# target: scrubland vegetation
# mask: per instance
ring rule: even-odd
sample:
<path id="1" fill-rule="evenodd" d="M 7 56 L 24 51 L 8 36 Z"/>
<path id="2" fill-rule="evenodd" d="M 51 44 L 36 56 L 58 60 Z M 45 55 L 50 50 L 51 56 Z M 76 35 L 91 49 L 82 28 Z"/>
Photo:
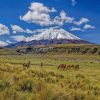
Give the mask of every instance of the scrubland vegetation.
<path id="1" fill-rule="evenodd" d="M 18 54 L 12 55 L 7 55 L 9 54 L 1 55 L 0 58 L 0 100 L 100 100 L 100 56 L 98 55 L 92 55 L 64 54 L 62 53 L 61 55 L 60 53 L 54 54 L 49 53 L 47 54 L 28 54 L 16 55 Z M 78 64 L 80 65 L 80 69 L 78 70 L 72 70 L 74 69 L 66 70 L 58 70 L 57 67 L 60 64 L 68 64 L 66 65 L 73 64 Z M 31 61 L 31 66 L 28 68 L 23 68 L 23 63 L 28 63 L 26 62 Z M 43 62 L 43 66 L 41 69 L 40 63 Z"/>

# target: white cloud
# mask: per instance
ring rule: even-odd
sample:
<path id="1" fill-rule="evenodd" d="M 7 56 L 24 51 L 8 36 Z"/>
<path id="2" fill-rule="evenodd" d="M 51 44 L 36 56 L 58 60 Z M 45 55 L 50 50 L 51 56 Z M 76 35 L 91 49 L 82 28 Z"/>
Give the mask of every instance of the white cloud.
<path id="1" fill-rule="evenodd" d="M 90 21 L 89 20 L 88 18 L 81 18 L 79 22 L 74 21 L 74 24 L 77 25 L 81 25 Z"/>
<path id="2" fill-rule="evenodd" d="M 76 0 L 71 0 L 73 6 L 77 5 L 76 4 Z"/>
<path id="3" fill-rule="evenodd" d="M 88 24 L 87 24 L 84 26 L 84 29 L 94 29 L 96 27 Z"/>
<path id="4" fill-rule="evenodd" d="M 9 44 L 13 43 L 9 40 L 5 41 Z"/>
<path id="5" fill-rule="evenodd" d="M 84 31 L 80 28 L 73 27 L 69 30 L 74 31 Z"/>
<path id="6" fill-rule="evenodd" d="M 9 32 L 9 28 L 6 26 L 2 24 L 0 24 L 0 35 L 3 35 L 11 33 Z"/>
<path id="7" fill-rule="evenodd" d="M 60 15 L 55 17 L 54 20 L 54 24 L 56 24 L 60 26 L 64 25 L 66 23 L 73 23 L 71 22 L 75 19 L 66 15 L 68 14 L 64 13 L 66 12 L 62 10 L 60 13 Z"/>
<path id="8" fill-rule="evenodd" d="M 37 24 L 41 26 L 48 26 L 53 25 L 64 26 L 62 25 L 67 24 L 69 23 L 74 24 L 78 26 L 83 25 L 81 24 L 85 24 L 89 22 L 89 19 L 88 18 L 84 18 L 84 17 L 79 20 L 80 21 L 75 21 L 75 20 L 74 18 L 67 15 L 65 11 L 62 10 L 59 15 L 60 16 L 56 16 L 52 18 L 50 17 L 50 13 L 56 12 L 55 8 L 53 8 L 51 9 L 45 6 L 44 5 L 43 3 L 33 2 L 29 8 L 29 10 L 24 16 L 20 16 L 20 19 L 29 23 Z M 77 4 L 76 3 L 76 0 L 71 0 L 73 5 Z M 27 32 L 32 33 L 31 30 L 27 29 L 27 30 L 26 34 Z M 21 30 L 23 31 L 22 28 Z M 26 31 L 25 29 L 24 31 Z"/>
<path id="9" fill-rule="evenodd" d="M 51 12 L 55 12 L 56 10 L 54 8 L 50 9 L 48 7 L 44 6 L 44 4 L 36 2 L 31 3 L 31 6 L 28 8 L 32 11 L 43 12 L 47 13 Z"/>
<path id="10" fill-rule="evenodd" d="M 29 29 L 27 29 L 26 28 L 25 33 L 33 33 L 35 32 Z"/>
<path id="11" fill-rule="evenodd" d="M 24 29 L 21 27 L 17 25 L 11 25 L 11 26 L 13 33 L 18 33 L 16 32 L 23 33 L 35 33 L 29 29 Z"/>
<path id="12" fill-rule="evenodd" d="M 40 33 L 46 30 L 44 29 L 39 29 L 32 31 L 35 33 Z"/>
<path id="13" fill-rule="evenodd" d="M 20 32 L 24 32 L 24 29 L 17 25 L 11 25 L 11 27 L 13 31 L 13 33 Z"/>
<path id="14" fill-rule="evenodd" d="M 0 47 L 3 47 L 8 45 L 8 43 L 3 41 L 0 41 Z"/>
<path id="15" fill-rule="evenodd" d="M 68 14 L 66 14 L 66 12 L 62 10 L 59 15 L 52 18 L 50 17 L 50 13 L 56 12 L 55 8 L 51 8 L 51 9 L 47 7 L 42 3 L 37 2 L 33 2 L 29 8 L 29 10 L 24 16 L 20 16 L 20 19 L 29 23 L 37 24 L 41 26 L 49 26 L 53 25 L 62 26 L 65 24 L 69 24 L 68 23 L 77 25 L 78 26 L 86 24 L 90 21 L 89 20 L 88 18 L 83 18 L 85 17 L 82 18 L 78 21 L 77 21 L 72 17 L 68 16 Z M 28 29 L 24 29 L 20 27 L 17 27 L 17 31 L 15 30 L 12 31 L 15 33 L 18 31 L 20 32 L 31 33 L 35 33 L 39 31 L 35 30 L 37 31 L 34 30 L 34 31 Z M 73 31 L 77 30 L 76 31 L 80 30 L 83 31 L 84 29 L 83 30 L 80 28 L 76 28 L 74 27 L 70 29 Z M 71 0 L 73 5 L 77 4 L 76 3 L 76 0 Z"/>
<path id="16" fill-rule="evenodd" d="M 26 41 L 26 37 L 22 35 L 18 35 L 16 36 L 12 36 L 13 39 L 18 42 L 22 41 Z"/>
<path id="17" fill-rule="evenodd" d="M 56 12 L 56 10 L 54 8 L 50 9 L 48 7 L 44 6 L 44 4 L 36 2 L 33 2 L 29 8 L 29 10 L 24 16 L 20 16 L 20 19 L 29 23 L 39 24 L 39 25 L 43 26 L 47 26 L 52 24 L 52 22 L 49 14 L 52 12 Z"/>

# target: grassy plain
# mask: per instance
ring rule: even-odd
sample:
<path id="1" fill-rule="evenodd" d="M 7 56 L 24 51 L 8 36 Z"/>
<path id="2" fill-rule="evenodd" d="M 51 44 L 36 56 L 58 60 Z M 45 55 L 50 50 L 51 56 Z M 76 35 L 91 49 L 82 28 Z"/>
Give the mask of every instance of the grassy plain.
<path id="1" fill-rule="evenodd" d="M 94 55 L 87 55 L 69 54 L 65 54 L 61 53 L 63 54 L 33 54 L 13 55 L 7 55 L 9 54 L 1 55 L 0 58 L 0 100 L 100 100 L 100 56 Z M 80 69 L 77 71 L 73 70 L 58 70 L 57 67 L 60 64 L 78 64 L 80 65 Z M 29 60 L 31 61 L 31 65 L 30 68 L 26 69 L 24 69 L 22 65 L 24 62 L 28 62 Z M 43 62 L 43 66 L 41 69 L 40 64 L 42 62 Z"/>

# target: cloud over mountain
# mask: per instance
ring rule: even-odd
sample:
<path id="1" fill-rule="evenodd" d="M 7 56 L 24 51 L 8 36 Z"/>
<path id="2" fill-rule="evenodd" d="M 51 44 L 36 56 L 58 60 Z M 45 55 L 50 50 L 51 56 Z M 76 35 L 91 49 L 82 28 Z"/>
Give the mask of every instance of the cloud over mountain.
<path id="1" fill-rule="evenodd" d="M 74 18 L 68 16 L 65 11 L 62 10 L 60 13 L 60 15 L 55 17 L 54 20 L 54 24 L 61 26 L 62 26 L 66 23 L 72 23 L 74 19 Z"/>
<path id="2" fill-rule="evenodd" d="M 2 24 L 0 24 L 0 35 L 3 35 L 11 33 L 9 32 L 9 28 L 6 26 Z"/>
<path id="3" fill-rule="evenodd" d="M 89 19 L 87 18 L 81 18 L 80 21 L 76 22 L 78 21 L 74 21 L 74 24 L 77 25 L 81 25 L 89 22 Z"/>
<path id="4" fill-rule="evenodd" d="M 23 29 L 23 28 L 17 25 L 11 25 L 11 26 L 13 33 L 18 33 L 16 32 L 23 33 L 30 33 L 30 34 L 35 32 L 33 31 L 31 31 L 31 30 L 27 28 L 28 29 Z"/>
<path id="5" fill-rule="evenodd" d="M 62 10 L 59 15 L 54 17 L 55 18 L 51 18 L 50 14 L 56 12 L 56 9 L 54 8 L 50 9 L 42 4 L 43 3 L 33 2 L 29 8 L 29 10 L 24 16 L 20 16 L 20 19 L 29 23 L 38 24 L 41 26 L 57 25 L 61 26 L 65 24 L 66 23 L 70 23 L 75 19 L 73 18 L 68 16 L 65 11 Z"/>
<path id="6" fill-rule="evenodd" d="M 69 30 L 74 31 L 83 31 L 81 28 L 73 27 Z"/>
<path id="7" fill-rule="evenodd" d="M 26 37 L 22 35 L 15 35 L 17 36 L 12 36 L 12 39 L 15 39 L 13 40 L 19 42 L 22 41 L 26 41 Z"/>
<path id="8" fill-rule="evenodd" d="M 94 29 L 96 27 L 88 24 L 87 24 L 84 26 L 84 29 Z"/>
<path id="9" fill-rule="evenodd" d="M 0 42 L 0 47 L 7 46 L 9 44 L 7 42 L 1 41 Z"/>
<path id="10" fill-rule="evenodd" d="M 55 8 L 49 9 L 48 7 L 44 6 L 44 4 L 36 2 L 31 3 L 31 6 L 29 7 L 29 11 L 23 16 L 20 16 L 20 19 L 29 23 L 33 23 L 38 24 L 42 26 L 47 26 L 52 24 L 51 18 L 49 14 L 53 12 L 56 12 Z"/>

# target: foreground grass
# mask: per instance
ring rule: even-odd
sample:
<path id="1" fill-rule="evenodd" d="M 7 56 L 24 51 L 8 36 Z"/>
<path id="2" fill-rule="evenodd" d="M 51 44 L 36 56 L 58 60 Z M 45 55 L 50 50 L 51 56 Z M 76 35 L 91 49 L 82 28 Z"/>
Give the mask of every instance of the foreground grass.
<path id="1" fill-rule="evenodd" d="M 20 55 L 18 56 L 10 55 L 8 56 L 1 56 L 0 59 L 0 100 L 100 100 L 100 61 L 99 56 L 94 56 L 70 55 Z M 58 71 L 57 66 L 62 63 L 67 64 L 79 64 L 80 66 L 80 70 L 78 71 L 72 70 L 68 70 L 62 71 L 64 70 L 59 70 Z M 25 69 L 21 66 L 24 62 L 28 62 L 30 59 L 31 63 L 31 67 L 27 69 Z M 40 66 L 40 63 L 43 62 L 44 65 L 42 69 Z"/>

